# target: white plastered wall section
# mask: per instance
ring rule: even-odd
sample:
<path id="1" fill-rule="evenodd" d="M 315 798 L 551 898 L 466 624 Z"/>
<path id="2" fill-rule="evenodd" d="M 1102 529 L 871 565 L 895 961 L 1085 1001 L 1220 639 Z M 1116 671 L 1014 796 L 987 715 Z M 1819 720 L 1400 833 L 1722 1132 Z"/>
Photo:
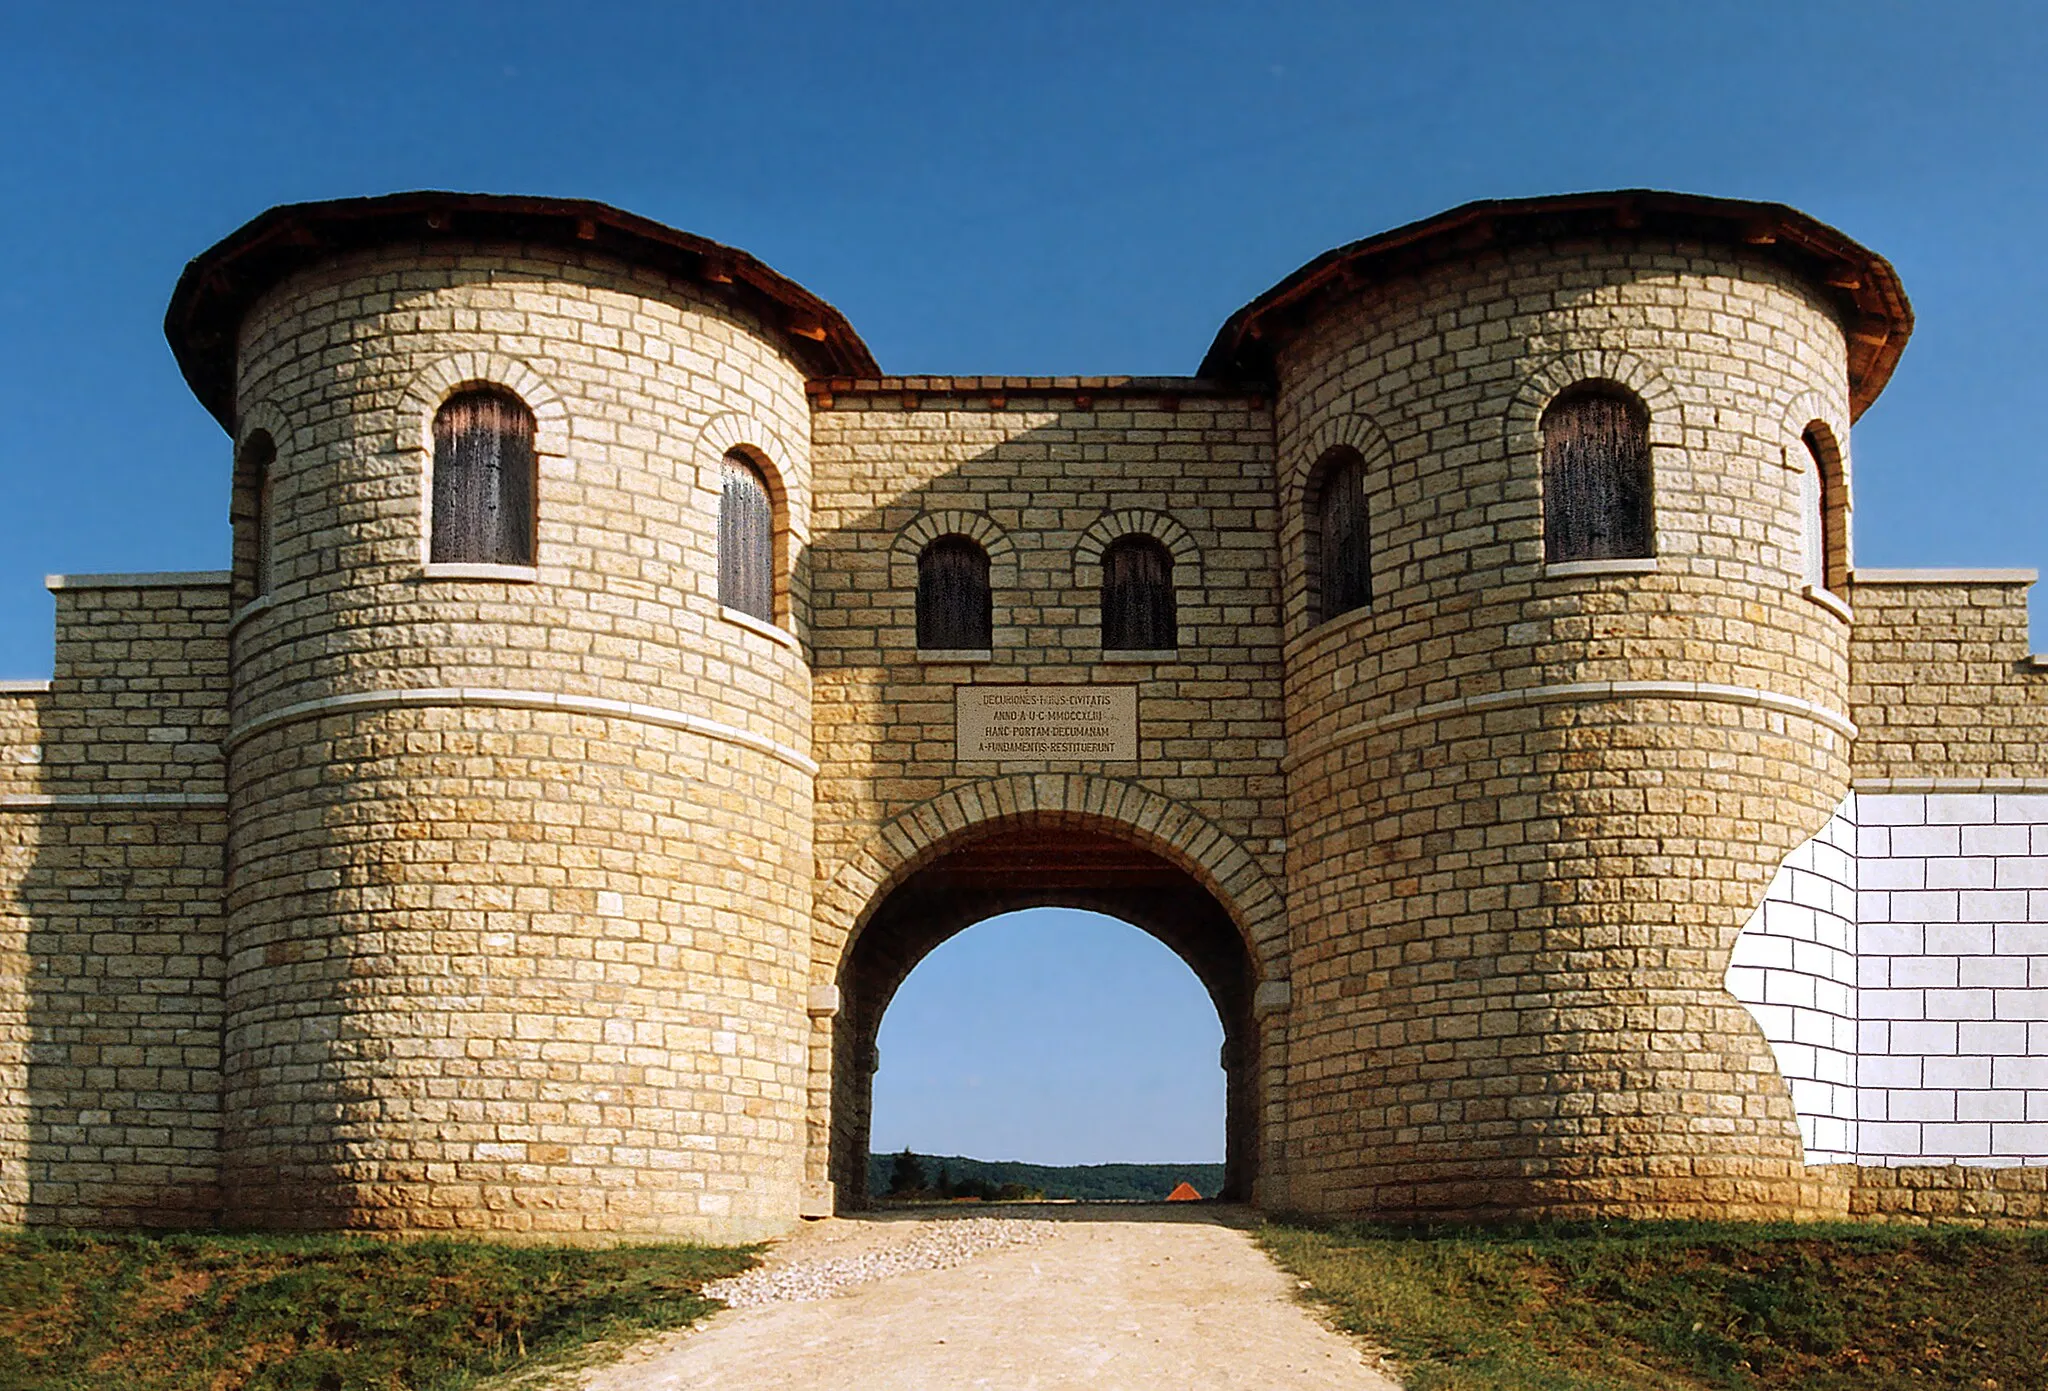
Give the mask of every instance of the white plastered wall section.
<path id="1" fill-rule="evenodd" d="M 1727 976 L 1727 987 L 1758 1019 L 1792 1092 L 1808 1163 L 1850 1163 L 1858 1158 L 1858 1066 L 1856 799 L 1853 793 L 1818 834 L 1795 849 L 1778 870 L 1759 909 L 1735 943 Z"/>
<path id="2" fill-rule="evenodd" d="M 1792 1090 L 1810 1163 L 2017 1165 L 2048 1164 L 2048 794 L 1853 793 L 1822 832 L 1790 855 L 1732 953 L 1728 987 L 1758 1018 Z"/>

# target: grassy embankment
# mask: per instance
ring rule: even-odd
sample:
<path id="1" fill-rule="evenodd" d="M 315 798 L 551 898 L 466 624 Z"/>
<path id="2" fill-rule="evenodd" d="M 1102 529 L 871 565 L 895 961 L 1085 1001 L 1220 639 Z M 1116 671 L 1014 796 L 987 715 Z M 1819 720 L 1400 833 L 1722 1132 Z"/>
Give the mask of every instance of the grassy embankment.
<path id="1" fill-rule="evenodd" d="M 1756 1227 L 1646 1223 L 1587 1229 L 1405 1231 L 1370 1227 L 1269 1225 L 1263 1243 L 1340 1326 L 1396 1354 L 1390 1369 L 1410 1391 L 1851 1391 L 1949 1387 L 1985 1391 L 2035 1391 L 2048 1386 L 2048 1234 L 1888 1227 Z"/>
<path id="2" fill-rule="evenodd" d="M 0 1386 L 15 1391 L 455 1391 L 486 1375 L 570 1358 L 595 1343 L 642 1331 L 683 1326 L 719 1306 L 699 1294 L 705 1282 L 753 1265 L 755 1248 L 644 1246 L 599 1250 L 450 1241 L 390 1242 L 334 1236 L 32 1234 L 0 1237 Z"/>

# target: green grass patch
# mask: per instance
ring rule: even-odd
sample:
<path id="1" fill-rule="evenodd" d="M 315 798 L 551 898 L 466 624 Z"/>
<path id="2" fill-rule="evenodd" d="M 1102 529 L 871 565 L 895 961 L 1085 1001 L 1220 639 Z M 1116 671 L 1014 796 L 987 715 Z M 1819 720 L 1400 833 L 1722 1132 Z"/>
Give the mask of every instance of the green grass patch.
<path id="1" fill-rule="evenodd" d="M 456 1391 L 486 1375 L 565 1359 L 596 1342 L 689 1324 L 719 1306 L 700 1293 L 705 1282 L 752 1266 L 758 1249 L 662 1245 L 592 1249 L 437 1240 L 391 1241 L 341 1236 L 66 1234 L 0 1235 L 0 1386 L 12 1391 L 433 1391 Z"/>
<path id="2" fill-rule="evenodd" d="M 1654 1224 L 1495 1230 L 1282 1225 L 1265 1227 L 1262 1242 L 1343 1328 L 1395 1353 L 1395 1371 L 1409 1391 L 1882 1391 L 1892 1388 L 1969 1388 L 1975 1391 L 2033 1391 L 2048 1386 L 2048 1234 L 1889 1227 Z"/>

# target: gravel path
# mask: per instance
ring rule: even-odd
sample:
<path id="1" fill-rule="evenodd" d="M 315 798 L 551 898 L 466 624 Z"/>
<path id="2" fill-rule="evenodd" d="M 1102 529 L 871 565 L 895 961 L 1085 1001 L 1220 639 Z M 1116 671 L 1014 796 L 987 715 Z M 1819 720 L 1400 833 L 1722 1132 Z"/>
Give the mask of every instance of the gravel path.
<path id="1" fill-rule="evenodd" d="M 1171 1389 L 1175 1391 L 1398 1391 L 1398 1384 L 1370 1365 L 1358 1346 L 1317 1322 L 1294 1297 L 1296 1286 L 1255 1247 L 1243 1213 L 1204 1207 L 1048 1207 L 989 1216 L 942 1213 L 814 1223 L 777 1247 L 764 1265 L 711 1291 L 735 1304 L 694 1331 L 647 1340 L 613 1366 L 583 1374 L 582 1391 L 1030 1391 Z"/>
<path id="2" fill-rule="evenodd" d="M 976 1218 L 917 1223 L 891 1233 L 896 1239 L 865 1243 L 869 1249 L 833 1255 L 814 1255 L 815 1246 L 800 1246 L 752 1271 L 707 1285 L 704 1293 L 735 1308 L 830 1298 L 858 1284 L 914 1271 L 949 1268 L 996 1249 L 1039 1244 L 1052 1234 L 1051 1223 L 1001 1218 Z"/>

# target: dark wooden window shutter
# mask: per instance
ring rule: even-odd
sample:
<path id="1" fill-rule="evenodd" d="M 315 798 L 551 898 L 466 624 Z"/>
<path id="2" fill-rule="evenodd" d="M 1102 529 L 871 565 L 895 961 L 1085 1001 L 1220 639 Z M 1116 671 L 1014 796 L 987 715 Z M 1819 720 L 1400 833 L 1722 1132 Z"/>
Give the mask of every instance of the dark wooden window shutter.
<path id="1" fill-rule="evenodd" d="M 1177 626 L 1171 555 L 1159 541 L 1147 536 L 1126 536 L 1112 543 L 1104 553 L 1101 602 L 1102 645 L 1105 650 L 1170 650 L 1177 647 Z"/>
<path id="2" fill-rule="evenodd" d="M 965 536 L 941 537 L 926 545 L 918 560 L 917 639 L 920 649 L 988 649 L 992 647 L 992 605 L 989 558 L 983 549 Z"/>
<path id="3" fill-rule="evenodd" d="M 1595 387 L 1571 389 L 1548 408 L 1542 418 L 1545 557 L 1550 562 L 1648 557 L 1652 555 L 1652 495 L 1647 414 L 1638 402 L 1616 390 Z"/>
<path id="4" fill-rule="evenodd" d="M 724 460 L 719 543 L 719 591 L 721 604 L 767 622 L 773 622 L 773 510 L 765 478 L 758 468 L 737 454 L 728 454 Z"/>
<path id="5" fill-rule="evenodd" d="M 1328 620 L 1368 604 L 1371 598 L 1369 538 L 1363 460 L 1348 448 L 1326 462 L 1317 499 L 1319 620 Z"/>
<path id="6" fill-rule="evenodd" d="M 443 563 L 535 564 L 535 417 L 522 403 L 499 391 L 473 390 L 456 395 L 443 405 L 434 422 L 433 509 L 430 560 Z"/>

